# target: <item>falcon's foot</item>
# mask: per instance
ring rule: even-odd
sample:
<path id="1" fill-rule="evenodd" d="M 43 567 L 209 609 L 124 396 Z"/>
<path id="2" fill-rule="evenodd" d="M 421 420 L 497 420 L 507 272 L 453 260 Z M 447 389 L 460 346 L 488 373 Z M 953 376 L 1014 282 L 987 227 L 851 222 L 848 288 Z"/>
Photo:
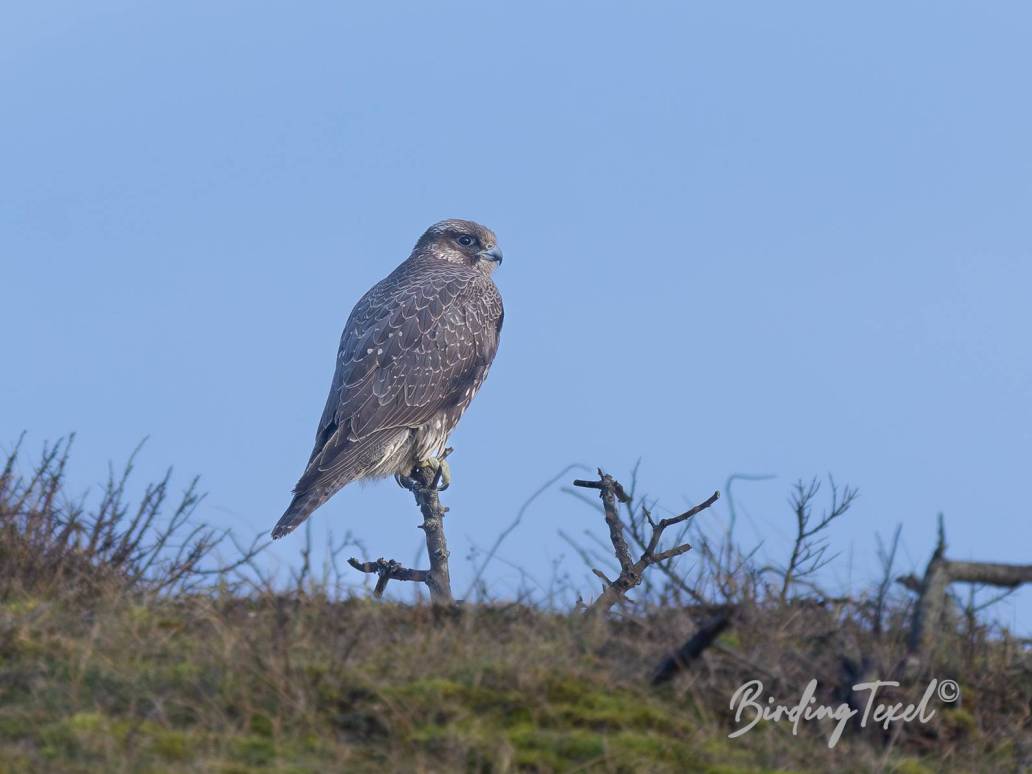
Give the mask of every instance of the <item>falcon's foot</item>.
<path id="1" fill-rule="evenodd" d="M 450 485 L 452 480 L 449 462 L 443 457 L 429 457 L 417 462 L 416 469 L 429 472 L 428 478 L 436 487 L 439 492 L 445 491 Z"/>

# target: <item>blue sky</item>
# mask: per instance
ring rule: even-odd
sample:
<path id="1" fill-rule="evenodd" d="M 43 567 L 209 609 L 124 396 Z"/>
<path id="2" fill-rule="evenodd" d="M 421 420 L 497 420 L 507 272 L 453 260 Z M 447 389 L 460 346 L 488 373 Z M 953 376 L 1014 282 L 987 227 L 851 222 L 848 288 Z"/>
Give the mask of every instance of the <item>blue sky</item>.
<path id="1" fill-rule="evenodd" d="M 403 259 L 425 226 L 444 217 L 473 217 L 497 231 L 507 259 L 496 277 L 508 308 L 502 344 L 489 380 L 453 437 L 455 484 L 447 496 L 456 588 L 470 580 L 469 547 L 489 545 L 533 489 L 569 463 L 602 465 L 620 475 L 642 458 L 642 485 L 672 511 L 721 487 L 731 473 L 776 474 L 775 480 L 740 486 L 744 537 L 778 559 L 793 525 L 784 498 L 793 479 L 828 472 L 861 488 L 862 499 L 831 536 L 842 555 L 829 571 L 833 584 L 874 574 L 874 535 L 904 523 L 901 569 L 924 568 L 940 509 L 954 557 L 1027 563 L 1032 532 L 1025 495 L 1032 444 L 1032 310 L 1032 104 L 1028 99 L 1030 10 L 1025 4 L 627 3 L 6 3 L 0 11 L 0 245 L 5 353 L 0 389 L 0 442 L 7 448 L 25 428 L 31 446 L 77 430 L 72 480 L 85 487 L 148 435 L 141 476 L 175 465 L 182 483 L 198 472 L 209 495 L 202 517 L 248 535 L 272 528 L 307 457 L 328 386 L 340 330 L 356 298 Z M 421 539 L 409 495 L 388 482 L 344 490 L 314 516 L 315 541 L 351 528 L 375 554 L 411 558 Z M 535 503 L 500 555 L 546 582 L 556 559 L 580 583 L 586 572 L 557 534 L 599 527 L 591 512 L 553 487 Z M 1000 608 L 1000 619 L 1029 632 L 1032 597 L 1027 591 Z M 519 581 L 509 565 L 497 563 L 488 579 L 503 594 Z M 296 563 L 300 538 L 275 544 L 269 562 Z"/>

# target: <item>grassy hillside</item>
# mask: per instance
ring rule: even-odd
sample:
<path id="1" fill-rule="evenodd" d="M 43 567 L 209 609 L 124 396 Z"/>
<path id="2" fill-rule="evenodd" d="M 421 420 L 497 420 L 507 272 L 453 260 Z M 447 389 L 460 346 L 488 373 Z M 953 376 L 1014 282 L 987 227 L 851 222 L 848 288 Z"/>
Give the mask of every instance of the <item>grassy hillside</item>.
<path id="1" fill-rule="evenodd" d="M 735 622 L 697 662 L 670 682 L 653 687 L 649 680 L 660 660 L 698 629 L 704 610 L 662 595 L 601 618 L 512 604 L 479 604 L 444 610 L 332 595 L 307 581 L 288 591 L 231 586 L 225 577 L 203 575 L 199 560 L 184 574 L 181 562 L 147 562 L 149 539 L 137 541 L 137 552 L 117 550 L 138 509 L 109 506 L 120 515 L 106 537 L 90 541 L 98 510 L 78 510 L 59 494 L 60 477 L 18 475 L 11 465 L 0 484 L 0 772 L 162 771 L 478 771 L 729 772 L 768 771 L 1019 771 L 1029 761 L 1032 667 L 1027 645 L 976 618 L 950 618 L 929 674 L 902 686 L 898 697 L 916 701 L 929 675 L 957 679 L 961 701 L 936 705 L 931 723 L 847 729 L 837 748 L 828 749 L 831 721 L 802 723 L 796 737 L 789 723 L 763 723 L 735 740 L 726 735 L 736 727 L 728 708 L 734 690 L 749 679 L 761 679 L 787 703 L 796 701 L 809 679 L 817 678 L 821 703 L 843 702 L 850 685 L 864 676 L 887 678 L 904 651 L 909 611 L 906 596 L 892 597 L 873 619 L 867 601 L 772 594 L 741 598 Z"/>
<path id="2" fill-rule="evenodd" d="M 632 627 L 588 624 L 576 617 L 547 615 L 520 607 L 472 609 L 448 621 L 436 620 L 431 610 L 356 600 L 334 603 L 322 598 L 223 599 L 205 595 L 147 602 L 113 594 L 90 605 L 26 598 L 5 601 L 0 618 L 0 758 L 6 771 L 329 771 L 507 771 L 654 771 L 869 770 L 885 760 L 894 771 L 1011 769 L 1018 766 L 1014 744 L 983 727 L 1000 709 L 979 706 L 981 697 L 942 713 L 928 731 L 890 749 L 877 730 L 849 736 L 833 751 L 825 747 L 826 734 L 806 727 L 797 739 L 786 724 L 765 724 L 739 739 L 728 740 L 727 679 L 718 660 L 672 686 L 650 690 L 646 677 L 666 646 Z M 1013 707 L 1013 722 L 1028 708 Z"/>

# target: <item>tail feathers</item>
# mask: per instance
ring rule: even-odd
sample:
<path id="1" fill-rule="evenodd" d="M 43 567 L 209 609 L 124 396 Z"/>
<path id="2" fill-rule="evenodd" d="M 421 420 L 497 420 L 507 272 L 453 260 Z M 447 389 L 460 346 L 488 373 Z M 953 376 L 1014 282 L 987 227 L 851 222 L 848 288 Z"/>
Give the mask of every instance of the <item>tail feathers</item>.
<path id="1" fill-rule="evenodd" d="M 272 538 L 277 539 L 289 534 L 330 497 L 349 482 L 370 476 L 387 475 L 400 467 L 399 460 L 409 457 L 405 445 L 413 432 L 407 428 L 392 428 L 373 433 L 357 441 L 330 442 L 314 454 L 305 472 L 298 482 L 292 502 L 272 531 Z"/>
<path id="2" fill-rule="evenodd" d="M 281 538 L 287 535 L 307 519 L 309 515 L 327 500 L 330 495 L 322 490 L 313 492 L 300 492 L 295 495 L 291 503 L 273 529 L 271 535 L 274 540 Z"/>

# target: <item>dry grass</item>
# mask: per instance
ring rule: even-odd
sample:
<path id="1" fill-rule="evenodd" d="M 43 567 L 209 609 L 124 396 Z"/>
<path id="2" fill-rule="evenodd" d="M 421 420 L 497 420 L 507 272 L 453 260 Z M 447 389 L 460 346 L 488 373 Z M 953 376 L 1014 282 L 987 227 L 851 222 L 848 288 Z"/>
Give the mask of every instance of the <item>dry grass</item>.
<path id="1" fill-rule="evenodd" d="M 905 594 L 884 599 L 874 630 L 871 598 L 836 600 L 750 592 L 739 597 L 737 621 L 693 667 L 668 685 L 651 689 L 648 680 L 659 660 L 693 632 L 705 613 L 667 593 L 608 619 L 523 605 L 476 604 L 450 612 L 356 598 L 335 598 L 309 581 L 288 592 L 237 589 L 213 576 L 178 572 L 177 584 L 163 584 L 74 548 L 51 553 L 64 583 L 47 582 L 47 564 L 13 554 L 42 546 L 17 537 L 18 524 L 50 519 L 25 507 L 55 508 L 61 495 L 23 499 L 27 478 L 19 478 L 11 466 L 0 493 L 0 553 L 0 771 L 713 771 L 1017 771 L 1027 764 L 1032 672 L 1027 646 L 982 620 L 956 618 L 945 631 L 933 673 L 960 681 L 962 700 L 940 709 L 930 724 L 901 726 L 899 733 L 850 728 L 836 749 L 827 748 L 828 725 L 804 724 L 795 738 L 788 723 L 766 723 L 732 741 L 728 702 L 736 687 L 756 677 L 784 700 L 796 699 L 810 677 L 820 680 L 819 701 L 836 704 L 861 675 L 883 676 L 904 654 L 909 612 Z M 152 565 L 176 573 L 176 549 L 168 548 Z M 67 518 L 63 511 L 51 514 L 59 536 Z M 903 694 L 915 700 L 922 690 L 905 684 Z M 97 514 L 78 511 L 87 526 Z"/>

